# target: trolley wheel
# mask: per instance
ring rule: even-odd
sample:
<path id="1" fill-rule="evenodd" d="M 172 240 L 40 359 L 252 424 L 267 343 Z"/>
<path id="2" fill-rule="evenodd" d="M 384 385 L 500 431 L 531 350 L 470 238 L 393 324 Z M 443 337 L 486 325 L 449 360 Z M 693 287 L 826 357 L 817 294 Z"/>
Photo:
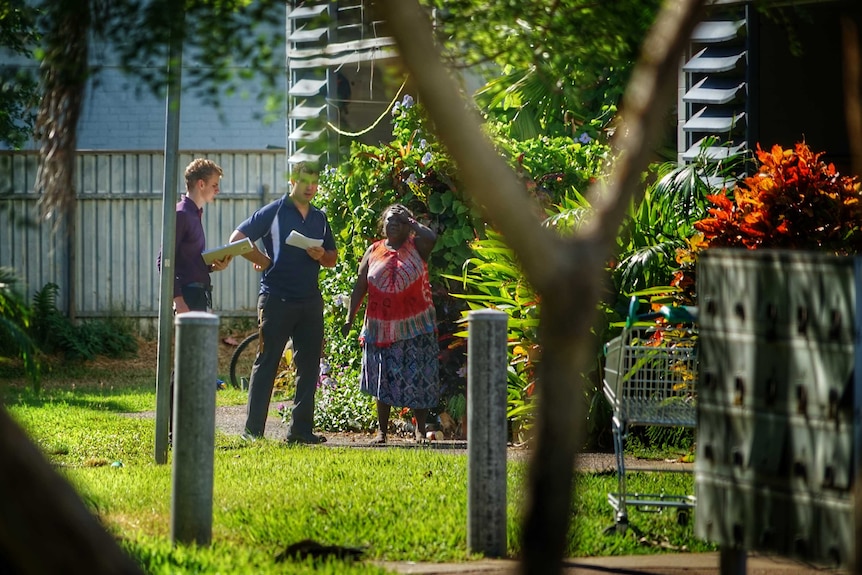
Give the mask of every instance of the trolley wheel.
<path id="1" fill-rule="evenodd" d="M 241 377 L 250 378 L 251 369 L 254 363 L 257 353 L 257 341 L 259 337 L 259 332 L 254 332 L 247 337 L 238 345 L 231 358 L 229 369 L 230 382 L 233 387 L 239 389 L 241 386 Z"/>

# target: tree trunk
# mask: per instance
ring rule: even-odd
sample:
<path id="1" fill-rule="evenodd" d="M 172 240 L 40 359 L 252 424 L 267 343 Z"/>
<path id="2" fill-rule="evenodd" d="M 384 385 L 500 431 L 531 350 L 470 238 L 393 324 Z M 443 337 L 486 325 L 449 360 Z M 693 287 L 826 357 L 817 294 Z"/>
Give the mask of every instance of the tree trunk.
<path id="1" fill-rule="evenodd" d="M 139 566 L 128 556 L 88 509 L 69 482 L 56 472 L 23 430 L 14 422 L 4 407 L 0 405 L 0 493 L 4 493 L 4 501 L 0 508 L 0 572 L 25 575 L 68 574 L 74 575 L 143 574 Z"/>

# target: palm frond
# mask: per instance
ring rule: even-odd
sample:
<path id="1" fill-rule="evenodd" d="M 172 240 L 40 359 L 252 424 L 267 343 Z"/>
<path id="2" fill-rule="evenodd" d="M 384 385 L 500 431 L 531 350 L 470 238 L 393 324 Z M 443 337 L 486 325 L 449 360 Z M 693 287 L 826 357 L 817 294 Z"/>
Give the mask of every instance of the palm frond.
<path id="1" fill-rule="evenodd" d="M 619 278 L 621 292 L 633 292 L 653 285 L 668 284 L 670 279 L 668 262 L 675 262 L 676 250 L 684 246 L 684 239 L 669 239 L 657 243 L 639 247 L 623 257 L 618 264 L 615 271 Z"/>

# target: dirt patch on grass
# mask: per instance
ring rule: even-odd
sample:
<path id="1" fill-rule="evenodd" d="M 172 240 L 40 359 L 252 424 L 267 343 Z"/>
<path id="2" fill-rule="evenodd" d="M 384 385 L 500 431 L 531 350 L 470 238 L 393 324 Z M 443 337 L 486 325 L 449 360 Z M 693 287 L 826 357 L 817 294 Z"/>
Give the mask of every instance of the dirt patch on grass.
<path id="1" fill-rule="evenodd" d="M 40 355 L 41 386 L 45 388 L 68 386 L 95 386 L 107 384 L 115 377 L 132 381 L 143 379 L 151 379 L 155 377 L 158 364 L 158 341 L 154 339 L 137 338 L 138 347 L 137 352 L 126 357 L 112 357 L 100 356 L 84 361 L 71 361 L 60 355 L 52 356 Z M 227 382 L 231 358 L 237 346 L 247 334 L 241 333 L 228 333 L 219 335 L 218 348 L 218 375 Z M 13 386 L 27 386 L 23 366 L 19 358 L 13 358 L 0 365 L 0 379 L 3 383 Z M 167 361 L 173 362 L 173 354 Z"/>
<path id="2" fill-rule="evenodd" d="M 126 371 L 149 370 L 155 373 L 158 360 L 158 341 L 138 338 L 138 351 L 136 355 L 123 358 L 112 358 L 101 356 L 82 364 L 86 367 L 116 371 Z M 245 338 L 247 334 L 228 334 L 219 336 L 218 347 L 218 374 L 227 375 L 231 358 L 239 343 Z M 59 361 L 51 357 L 52 362 Z"/>

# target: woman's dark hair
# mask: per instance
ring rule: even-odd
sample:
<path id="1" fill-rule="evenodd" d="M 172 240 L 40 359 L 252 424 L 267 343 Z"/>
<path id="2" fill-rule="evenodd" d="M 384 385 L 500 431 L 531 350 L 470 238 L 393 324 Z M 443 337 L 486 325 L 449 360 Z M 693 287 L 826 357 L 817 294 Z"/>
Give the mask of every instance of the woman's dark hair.
<path id="1" fill-rule="evenodd" d="M 390 211 L 394 210 L 399 208 L 408 214 L 408 217 L 414 217 L 413 213 L 407 207 L 400 203 L 396 203 L 390 205 L 383 210 L 378 220 L 378 231 L 381 235 L 385 235 L 384 231 L 385 229 L 384 225 L 386 216 Z"/>

